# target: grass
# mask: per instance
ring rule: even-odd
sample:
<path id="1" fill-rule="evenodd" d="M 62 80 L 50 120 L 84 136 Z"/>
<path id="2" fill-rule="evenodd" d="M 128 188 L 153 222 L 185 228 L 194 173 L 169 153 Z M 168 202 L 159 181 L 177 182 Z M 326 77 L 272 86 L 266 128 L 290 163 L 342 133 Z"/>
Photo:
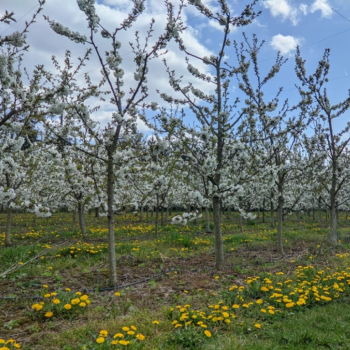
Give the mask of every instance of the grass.
<path id="1" fill-rule="evenodd" d="M 182 227 L 167 225 L 160 229 L 159 236 L 155 237 L 151 218 L 141 223 L 135 215 L 117 215 L 116 232 L 116 249 L 119 284 L 118 294 L 108 288 L 108 255 L 106 218 L 85 217 L 89 239 L 86 243 L 82 240 L 77 226 L 69 213 L 56 213 L 51 219 L 37 219 L 37 226 L 33 228 L 33 218 L 27 214 L 16 214 L 13 223 L 13 248 L 0 247 L 0 306 L 0 341 L 12 339 L 18 342 L 23 350 L 38 349 L 75 349 L 98 350 L 119 348 L 134 349 L 332 349 L 348 349 L 350 309 L 347 301 L 350 295 L 350 260 L 347 234 L 349 225 L 344 215 L 340 217 L 340 231 L 342 242 L 336 247 L 329 246 L 325 241 L 328 229 L 325 217 L 321 226 L 306 215 L 300 223 L 296 217 L 288 217 L 284 225 L 285 258 L 279 257 L 276 251 L 276 230 L 270 228 L 268 214 L 264 224 L 256 220 L 245 223 L 243 232 L 239 231 L 237 214 L 232 213 L 231 218 L 223 221 L 225 265 L 221 272 L 214 269 L 213 235 L 205 232 L 205 222 Z M 4 236 L 5 214 L 0 214 L 0 239 Z M 88 298 L 90 304 L 80 306 L 84 299 Z M 123 338 L 112 338 L 116 334 L 122 334 Z M 115 340 L 125 341 L 112 345 Z M 72 309 L 64 309 L 68 303 Z M 123 327 L 129 327 L 129 331 L 123 331 Z"/>

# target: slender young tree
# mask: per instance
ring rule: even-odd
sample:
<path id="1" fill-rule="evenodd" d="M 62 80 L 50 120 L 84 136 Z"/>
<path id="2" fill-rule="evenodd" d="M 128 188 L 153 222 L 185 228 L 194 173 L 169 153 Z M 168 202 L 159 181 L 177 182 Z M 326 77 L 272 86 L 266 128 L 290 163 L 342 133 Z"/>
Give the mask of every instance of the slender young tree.
<path id="1" fill-rule="evenodd" d="M 296 73 L 302 84 L 298 88 L 302 101 L 302 108 L 311 116 L 314 123 L 314 132 L 317 137 L 317 142 L 309 143 L 317 153 L 321 153 L 324 157 L 328 172 L 319 174 L 318 179 L 328 193 L 329 198 L 327 202 L 330 209 L 330 213 L 331 221 L 329 239 L 330 243 L 335 245 L 338 244 L 337 220 L 337 208 L 339 204 L 338 195 L 342 188 L 348 179 L 348 172 L 344 168 L 341 159 L 346 152 L 350 141 L 349 133 L 350 129 L 350 125 L 349 121 L 339 132 L 336 132 L 334 122 L 350 109 L 350 90 L 349 96 L 339 103 L 331 104 L 326 87 L 330 66 L 330 50 L 326 49 L 322 59 L 320 60 L 316 69 L 312 75 L 308 75 L 305 66 L 305 60 L 302 59 L 300 50 L 298 47 L 296 57 Z"/>
<path id="2" fill-rule="evenodd" d="M 168 23 L 163 33 L 150 46 L 150 40 L 154 31 L 154 18 L 151 22 L 148 30 L 144 35 L 144 44 L 142 44 L 138 32 L 136 32 L 136 44 L 131 44 L 131 49 L 134 55 L 134 60 L 136 67 L 134 74 L 135 85 L 129 89 L 129 93 L 125 93 L 122 64 L 122 58 L 120 54 L 121 43 L 117 39 L 132 26 L 145 9 L 145 0 L 133 0 L 134 8 L 127 18 L 117 27 L 112 31 L 107 30 L 100 21 L 95 8 L 95 0 L 78 0 L 77 3 L 80 9 L 86 16 L 88 27 L 90 31 L 89 37 L 72 31 L 58 22 L 48 20 L 52 29 L 58 34 L 65 36 L 74 42 L 89 45 L 96 56 L 101 67 L 101 81 L 99 85 L 100 90 L 105 90 L 110 97 L 110 110 L 114 110 L 110 117 L 108 124 L 104 129 L 99 131 L 94 125 L 89 111 L 83 101 L 72 106 L 72 112 L 74 109 L 74 120 L 79 121 L 94 139 L 98 148 L 103 148 L 106 157 L 102 157 L 106 164 L 107 182 L 106 190 L 107 194 L 109 246 L 109 280 L 111 285 L 117 285 L 114 222 L 115 165 L 114 156 L 120 145 L 122 140 L 128 139 L 130 134 L 136 127 L 136 121 L 141 107 L 148 95 L 147 90 L 147 77 L 149 61 L 158 56 L 160 50 L 164 49 L 169 41 L 182 29 L 179 13 L 174 15 L 173 6 L 170 2 L 164 1 L 167 8 Z M 99 37 L 109 41 L 111 49 L 103 54 L 99 44 Z"/>
<path id="3" fill-rule="evenodd" d="M 235 43 L 237 58 L 239 60 L 241 69 L 237 72 L 237 76 L 240 82 L 238 86 L 247 95 L 246 104 L 250 114 L 257 116 L 256 122 L 257 126 L 256 138 L 260 140 L 260 151 L 265 159 L 266 166 L 261 170 L 269 180 L 271 185 L 271 197 L 277 198 L 277 249 L 280 255 L 284 255 L 282 234 L 284 202 L 284 189 L 288 181 L 292 181 L 295 173 L 292 168 L 298 164 L 293 160 L 300 143 L 300 135 L 307 125 L 304 121 L 305 113 L 296 112 L 296 107 L 290 107 L 287 99 L 281 105 L 279 102 L 280 95 L 283 89 L 281 87 L 274 97 L 269 100 L 264 94 L 264 89 L 266 85 L 280 70 L 282 66 L 286 61 L 283 57 L 278 54 L 275 63 L 267 73 L 266 75 L 262 75 L 259 63 L 259 52 L 265 42 L 259 42 L 254 34 L 251 44 L 245 35 L 240 47 Z M 271 198 L 271 217 L 273 220 L 273 207 L 274 203 L 273 198 Z M 254 74 L 254 81 L 250 75 L 250 67 Z"/>
<path id="4" fill-rule="evenodd" d="M 230 95 L 230 78 L 234 75 L 235 69 L 225 62 L 225 52 L 231 44 L 230 33 L 234 28 L 245 26 L 252 22 L 257 15 L 253 9 L 255 2 L 246 6 L 239 16 L 235 16 L 230 12 L 227 0 L 219 0 L 220 11 L 214 14 L 201 0 L 192 0 L 188 2 L 209 20 L 214 21 L 223 27 L 219 52 L 209 57 L 200 57 L 185 46 L 184 42 L 180 35 L 175 38 L 179 45 L 179 49 L 186 54 L 187 69 L 194 78 L 208 83 L 212 90 L 213 94 L 206 94 L 191 83 L 183 86 L 182 77 L 176 78 L 175 72 L 168 66 L 169 81 L 174 90 L 182 94 L 182 99 L 175 99 L 165 94 L 161 94 L 162 99 L 170 103 L 187 105 L 199 123 L 197 128 L 184 127 L 179 136 L 183 138 L 188 133 L 194 134 L 205 139 L 206 145 L 210 147 L 208 157 L 203 164 L 207 179 L 213 184 L 213 191 L 211 195 L 214 223 L 215 245 L 215 265 L 217 269 L 221 268 L 224 262 L 223 245 L 221 226 L 221 196 L 228 189 L 223 186 L 222 173 L 229 159 L 225 157 L 225 149 L 230 138 L 236 138 L 232 135 L 237 133 L 237 128 L 246 115 L 246 111 L 237 111 L 238 100 L 232 102 Z M 202 73 L 196 66 L 196 61 L 210 66 L 210 72 Z M 187 151 L 195 161 L 196 156 L 191 150 Z"/>

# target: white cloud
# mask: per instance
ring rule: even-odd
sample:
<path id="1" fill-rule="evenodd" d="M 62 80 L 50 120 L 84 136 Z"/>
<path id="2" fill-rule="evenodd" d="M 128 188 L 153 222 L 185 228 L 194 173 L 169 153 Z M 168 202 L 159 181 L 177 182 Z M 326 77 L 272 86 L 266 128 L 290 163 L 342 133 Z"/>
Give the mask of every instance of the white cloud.
<path id="1" fill-rule="evenodd" d="M 211 20 L 210 19 L 209 24 L 211 27 L 216 29 L 222 32 L 223 32 L 225 27 L 220 25 L 218 21 L 215 20 Z"/>
<path id="2" fill-rule="evenodd" d="M 308 11 L 308 5 L 303 3 L 299 5 L 299 10 L 305 15 L 307 15 Z"/>
<path id="3" fill-rule="evenodd" d="M 298 21 L 299 21 L 298 16 L 298 9 L 290 5 L 289 1 L 287 0 L 264 0 L 262 3 L 265 8 L 269 9 L 272 16 L 275 17 L 282 16 L 283 20 L 288 19 L 292 22 L 293 25 L 297 25 Z"/>
<path id="4" fill-rule="evenodd" d="M 329 18 L 331 17 L 332 13 L 332 9 L 328 3 L 328 0 L 315 0 L 311 7 L 310 12 L 313 13 L 319 10 L 322 12 L 322 17 Z"/>
<path id="5" fill-rule="evenodd" d="M 265 8 L 270 9 L 272 16 L 276 17 L 280 15 L 286 18 L 290 15 L 291 8 L 289 4 L 286 0 L 274 1 L 276 0 L 266 0 L 262 2 L 262 3 Z"/>
<path id="6" fill-rule="evenodd" d="M 267 28 L 267 25 L 266 24 L 262 24 L 259 20 L 255 19 L 254 18 L 253 23 L 258 27 L 263 28 Z"/>
<path id="7" fill-rule="evenodd" d="M 275 50 L 280 51 L 282 55 L 286 55 L 288 54 L 295 49 L 297 45 L 299 45 L 301 40 L 300 38 L 296 38 L 292 36 L 283 36 L 282 34 L 278 34 L 273 37 L 270 43 L 270 44 Z"/>

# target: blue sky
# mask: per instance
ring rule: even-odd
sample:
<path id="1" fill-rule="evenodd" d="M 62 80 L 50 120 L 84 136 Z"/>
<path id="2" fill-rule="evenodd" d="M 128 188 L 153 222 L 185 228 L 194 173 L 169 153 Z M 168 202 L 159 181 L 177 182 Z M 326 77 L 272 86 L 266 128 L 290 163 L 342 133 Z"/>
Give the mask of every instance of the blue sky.
<path id="1" fill-rule="evenodd" d="M 300 44 L 303 58 L 307 61 L 306 67 L 309 74 L 314 71 L 326 48 L 331 48 L 331 60 L 330 81 L 327 87 L 332 102 L 336 103 L 347 96 L 350 83 L 350 0 L 260 0 L 255 9 L 263 12 L 254 23 L 242 29 L 248 35 L 257 34 L 258 38 L 266 41 L 260 57 L 262 70 L 266 70 L 273 65 L 276 53 L 279 49 L 288 60 L 278 75 L 265 90 L 267 95 L 275 93 L 279 86 L 283 86 L 284 92 L 281 97 L 288 98 L 292 103 L 297 101 L 298 93 L 294 86 L 297 82 L 294 72 L 294 63 L 295 45 Z M 27 41 L 31 46 L 30 51 L 25 56 L 25 63 L 30 68 L 39 63 L 52 70 L 51 57 L 54 53 L 59 60 L 63 60 L 65 49 L 72 50 L 72 58 L 83 54 L 86 47 L 72 43 L 52 32 L 47 23 L 40 17 L 30 30 Z M 184 34 L 185 44 L 202 57 L 217 52 L 222 34 L 218 27 L 201 16 L 193 6 L 188 6 L 182 16 L 188 29 Z M 161 0 L 147 0 L 147 9 L 129 32 L 123 32 L 120 38 L 122 43 L 121 54 L 124 58 L 125 82 L 126 88 L 133 85 L 133 73 L 134 66 L 128 42 L 134 40 L 134 30 L 144 32 L 153 16 L 156 20 L 155 35 L 163 29 L 166 23 L 165 8 Z M 81 13 L 75 1 L 71 0 L 47 0 L 43 13 L 73 30 L 87 33 L 85 15 Z M 4 35 L 23 28 L 25 20 L 29 20 L 35 9 L 36 0 L 0 0 L 0 14 L 6 10 L 15 12 L 18 22 L 10 26 L 0 25 L 0 34 Z M 131 0 L 99 0 L 96 6 L 97 12 L 106 27 L 112 29 L 124 19 L 131 6 Z M 150 67 L 149 84 L 150 99 L 160 102 L 155 90 L 157 89 L 171 93 L 163 65 L 160 60 L 153 62 Z M 166 57 L 170 66 L 180 75 L 184 75 L 184 81 L 194 81 L 187 72 L 184 57 L 177 51 L 177 47 L 173 42 Z M 110 119 L 111 106 L 106 103 L 101 105 L 101 109 L 94 118 L 104 124 Z M 86 68 L 93 80 L 99 78 L 99 65 L 93 57 Z M 233 13 L 238 13 L 248 1 L 230 0 L 229 4 Z M 232 40 L 242 41 L 241 29 L 232 32 Z M 217 0 L 201 0 L 215 11 Z M 101 38 L 100 48 L 108 50 L 108 43 Z M 345 114 L 338 123 L 338 127 L 350 119 Z M 198 87 L 209 93 L 209 87 L 200 82 Z M 230 60 L 235 58 L 232 48 L 226 52 Z M 196 63 L 199 69 L 208 70 L 208 66 Z M 239 90 L 233 88 L 233 97 Z M 146 130 L 145 126 L 140 123 L 141 130 Z M 97 105 L 97 101 L 92 101 L 91 106 Z M 173 0 L 174 5 L 178 5 L 178 0 Z M 82 75 L 78 78 L 83 82 Z"/>
<path id="2" fill-rule="evenodd" d="M 308 73 L 313 73 L 326 48 L 331 48 L 331 67 L 327 89 L 333 103 L 339 102 L 347 96 L 350 85 L 350 47 L 349 43 L 350 33 L 350 0 L 310 0 L 306 1 L 292 0 L 262 0 L 256 7 L 257 11 L 262 10 L 261 14 L 253 24 L 238 30 L 232 35 L 238 42 L 242 40 L 241 34 L 243 30 L 250 38 L 252 34 L 257 34 L 259 40 L 266 40 L 260 56 L 262 70 L 270 68 L 274 63 L 277 51 L 281 52 L 288 60 L 276 78 L 267 86 L 266 94 L 272 96 L 281 85 L 284 90 L 280 98 L 288 98 L 291 103 L 298 101 L 299 95 L 295 85 L 299 82 L 294 73 L 295 61 L 295 46 L 300 45 L 302 56 L 306 61 L 306 68 Z M 210 50 L 217 51 L 218 42 L 220 37 L 220 31 L 213 26 L 202 26 L 205 20 L 201 16 L 188 21 L 188 23 L 195 28 L 200 28 L 202 39 Z M 344 115 L 338 121 L 346 122 L 350 119 L 348 115 Z M 233 57 L 233 50 L 226 49 L 226 54 Z M 235 2 L 230 1 L 230 5 L 235 9 Z M 196 13 L 188 14 L 189 19 Z M 211 6 L 215 1 L 208 2 Z M 338 128 L 342 125 L 338 123 Z"/>

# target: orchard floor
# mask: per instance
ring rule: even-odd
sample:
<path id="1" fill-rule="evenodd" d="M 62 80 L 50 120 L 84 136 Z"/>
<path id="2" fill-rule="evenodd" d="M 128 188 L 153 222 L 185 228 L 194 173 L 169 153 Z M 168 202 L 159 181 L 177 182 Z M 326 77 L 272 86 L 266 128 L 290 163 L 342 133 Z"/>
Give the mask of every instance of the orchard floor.
<path id="1" fill-rule="evenodd" d="M 85 217 L 89 240 L 83 242 L 70 214 L 59 213 L 48 219 L 38 219 L 34 228 L 33 218 L 27 214 L 17 214 L 13 220 L 13 247 L 0 247 L 0 343 L 12 339 L 16 342 L 6 344 L 7 348 L 14 349 L 20 344 L 22 349 L 188 349 L 350 349 L 350 290 L 349 221 L 341 214 L 339 221 L 340 243 L 334 248 L 327 243 L 328 225 L 324 216 L 321 225 L 305 215 L 300 222 L 295 216 L 288 217 L 284 226 L 285 254 L 283 258 L 276 251 L 276 230 L 270 229 L 268 216 L 265 225 L 258 220 L 245 222 L 243 233 L 239 229 L 237 216 L 233 213 L 231 219 L 223 218 L 225 264 L 221 271 L 214 270 L 213 235 L 203 231 L 203 222 L 183 227 L 167 225 L 155 236 L 151 218 L 141 223 L 134 215 L 118 216 L 115 230 L 116 240 L 118 287 L 114 290 L 108 287 L 108 256 L 106 218 Z M 0 214 L 0 238 L 3 242 L 5 214 Z"/>

